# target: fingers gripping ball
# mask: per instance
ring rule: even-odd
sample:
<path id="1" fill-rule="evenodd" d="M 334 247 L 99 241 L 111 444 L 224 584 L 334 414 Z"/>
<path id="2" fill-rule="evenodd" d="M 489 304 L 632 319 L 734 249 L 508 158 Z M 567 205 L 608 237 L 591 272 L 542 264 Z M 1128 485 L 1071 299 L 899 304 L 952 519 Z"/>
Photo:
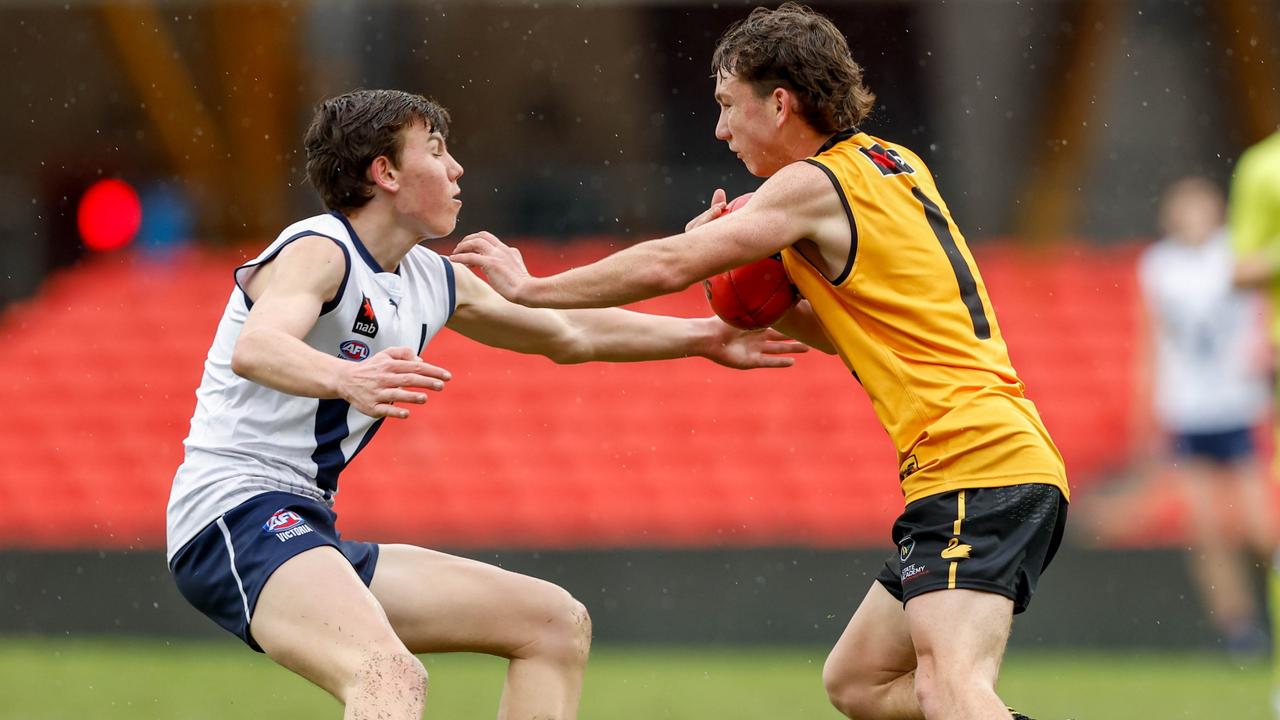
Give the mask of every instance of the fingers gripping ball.
<path id="1" fill-rule="evenodd" d="M 704 288 L 713 311 L 725 322 L 740 329 L 757 329 L 767 327 L 778 321 L 798 300 L 798 296 L 787 275 L 779 256 L 771 256 L 714 276 L 704 281 Z M 735 198 L 725 209 L 726 214 L 745 205 L 751 193 Z"/>

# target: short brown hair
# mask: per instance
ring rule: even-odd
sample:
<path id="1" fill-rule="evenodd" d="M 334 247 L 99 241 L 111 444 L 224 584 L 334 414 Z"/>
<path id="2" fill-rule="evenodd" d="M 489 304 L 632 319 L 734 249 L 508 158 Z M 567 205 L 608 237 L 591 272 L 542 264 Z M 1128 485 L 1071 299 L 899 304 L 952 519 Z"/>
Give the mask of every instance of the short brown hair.
<path id="1" fill-rule="evenodd" d="M 402 130 L 413 124 L 422 124 L 429 130 L 447 136 L 449 116 L 446 110 L 434 101 L 423 96 L 395 90 L 358 90 L 322 101 L 316 108 L 313 119 L 304 137 L 307 177 L 318 192 L 325 206 L 332 210 L 347 211 L 364 206 L 373 196 L 374 185 L 365 174 L 373 160 L 380 156 L 387 156 L 398 165 L 403 144 Z"/>
<path id="2" fill-rule="evenodd" d="M 846 38 L 829 19 L 805 6 L 788 1 L 775 10 L 758 6 L 744 19 L 729 27 L 719 41 L 712 60 L 713 74 L 732 74 L 752 84 L 758 96 L 764 97 L 780 86 L 799 97 L 803 117 L 820 133 L 833 133 L 855 126 L 864 120 L 873 107 L 875 98 L 863 83 L 863 69 L 852 59 Z"/>

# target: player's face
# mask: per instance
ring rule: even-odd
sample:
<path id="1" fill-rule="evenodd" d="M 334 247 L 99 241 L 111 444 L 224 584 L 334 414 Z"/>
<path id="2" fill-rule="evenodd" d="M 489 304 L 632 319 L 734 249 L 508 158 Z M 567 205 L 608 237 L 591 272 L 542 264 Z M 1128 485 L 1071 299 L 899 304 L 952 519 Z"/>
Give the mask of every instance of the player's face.
<path id="1" fill-rule="evenodd" d="M 731 74 L 717 74 L 715 98 L 720 108 L 715 137 L 726 142 L 753 175 L 760 177 L 769 177 L 790 162 L 778 147 L 779 129 L 779 115 L 776 101 L 771 95 L 761 99 L 750 84 Z"/>
<path id="2" fill-rule="evenodd" d="M 396 196 L 396 210 L 412 221 L 418 234 L 428 237 L 445 237 L 453 231 L 462 202 L 457 197 L 461 191 L 458 182 L 463 173 L 463 168 L 448 152 L 443 136 L 419 124 L 414 124 L 404 130 L 404 141 L 400 156 L 399 169 L 400 190 Z"/>
<path id="3" fill-rule="evenodd" d="M 1224 221 L 1224 209 L 1222 199 L 1215 194 L 1204 190 L 1184 190 L 1165 200 L 1162 212 L 1162 221 L 1165 232 L 1181 242 L 1193 245 L 1199 245 L 1213 237 L 1222 226 Z"/>

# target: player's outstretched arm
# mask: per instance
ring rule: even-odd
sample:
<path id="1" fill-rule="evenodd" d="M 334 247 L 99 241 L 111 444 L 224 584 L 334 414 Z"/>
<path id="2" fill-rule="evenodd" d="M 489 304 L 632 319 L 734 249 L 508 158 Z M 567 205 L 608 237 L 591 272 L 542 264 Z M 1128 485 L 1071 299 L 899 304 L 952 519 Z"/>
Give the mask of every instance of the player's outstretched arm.
<path id="1" fill-rule="evenodd" d="M 531 307 L 575 308 L 600 308 L 617 306 L 681 290 L 712 275 L 772 255 L 800 239 L 811 236 L 838 202 L 829 180 L 818 169 L 805 163 L 793 163 L 769 178 L 742 209 L 722 217 L 723 206 L 707 211 L 720 218 L 714 222 L 705 222 L 681 234 L 640 243 L 591 264 L 546 277 L 531 277 L 518 251 L 486 231 L 469 235 L 458 245 L 450 259 L 483 271 L 495 290 L 512 302 Z"/>
<path id="2" fill-rule="evenodd" d="M 257 271 L 246 289 L 254 302 L 232 352 L 231 370 L 247 379 L 287 394 L 319 398 L 341 398 L 371 417 L 408 417 L 408 411 L 394 403 L 424 404 L 427 395 L 406 388 L 441 390 L 449 372 L 425 363 L 409 348 L 388 348 L 357 364 L 317 351 L 302 340 L 313 327 L 324 303 L 336 295 L 345 272 L 345 259 L 339 249 L 327 238 L 310 237 L 292 241 L 275 259 Z"/>
<path id="3" fill-rule="evenodd" d="M 788 367 L 795 361 L 790 355 L 807 351 L 806 347 L 774 331 L 745 332 L 728 326 L 716 318 L 689 319 L 660 316 L 615 309 L 560 310 L 527 308 L 507 301 L 464 266 L 456 266 L 457 307 L 447 327 L 482 343 L 523 353 L 543 355 L 562 365 L 593 361 L 625 362 L 703 356 L 725 366 L 741 369 Z"/>

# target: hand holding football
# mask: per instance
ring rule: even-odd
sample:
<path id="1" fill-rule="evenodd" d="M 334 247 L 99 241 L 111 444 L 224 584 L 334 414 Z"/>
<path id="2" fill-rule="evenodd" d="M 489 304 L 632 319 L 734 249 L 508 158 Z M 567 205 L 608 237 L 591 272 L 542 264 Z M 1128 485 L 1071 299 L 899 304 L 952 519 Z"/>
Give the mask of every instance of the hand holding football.
<path id="1" fill-rule="evenodd" d="M 778 321 L 798 300 L 798 296 L 787 275 L 780 257 L 771 256 L 725 272 L 703 281 L 710 306 L 722 320 L 735 327 L 748 330 L 767 327 Z M 753 193 L 746 193 L 729 203 L 723 214 L 727 214 L 745 205 Z"/>

